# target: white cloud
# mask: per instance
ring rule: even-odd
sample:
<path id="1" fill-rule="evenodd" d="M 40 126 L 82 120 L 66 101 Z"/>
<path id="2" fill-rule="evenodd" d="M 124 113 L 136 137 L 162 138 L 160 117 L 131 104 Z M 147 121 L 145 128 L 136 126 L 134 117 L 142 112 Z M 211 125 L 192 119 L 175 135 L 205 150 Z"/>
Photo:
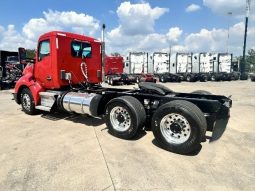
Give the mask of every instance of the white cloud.
<path id="1" fill-rule="evenodd" d="M 168 40 L 170 41 L 177 42 L 181 35 L 183 31 L 178 27 L 173 27 L 172 29 L 171 27 L 166 35 Z"/>
<path id="2" fill-rule="evenodd" d="M 31 47 L 35 46 L 36 43 L 28 39 L 23 37 L 20 33 L 17 32 L 14 25 L 8 25 L 6 30 L 5 28 L 0 26 L 1 33 L 0 38 L 0 49 L 12 51 L 17 51 L 18 47 L 24 47 L 25 45 L 29 47 Z"/>
<path id="3" fill-rule="evenodd" d="M 198 5 L 196 4 L 192 4 L 188 6 L 185 10 L 187 12 L 194 12 L 199 10 L 200 9 L 202 8 Z"/>
<path id="4" fill-rule="evenodd" d="M 234 16 L 245 15 L 246 1 L 247 0 L 233 0 L 229 1 L 225 0 L 203 0 L 203 4 L 212 10 L 213 12 L 225 15 L 229 12 L 233 12 L 232 13 Z M 251 1 L 251 10 L 253 10 L 254 11 L 255 7 L 255 3 Z M 254 12 L 253 13 L 254 16 Z"/>
<path id="5" fill-rule="evenodd" d="M 169 10 L 166 8 L 162 8 L 156 7 L 152 8 L 149 3 L 144 3 L 132 4 L 129 2 L 124 2 L 120 4 L 117 10 L 117 15 L 119 19 L 119 26 L 113 29 L 107 33 L 107 37 L 106 42 L 108 42 L 107 48 L 108 52 L 122 52 L 122 53 L 130 51 L 155 50 L 165 45 L 167 41 L 165 34 L 161 34 L 155 33 L 154 27 L 155 21 Z M 171 38 L 177 38 L 173 36 L 173 31 L 171 34 Z"/>
<path id="6" fill-rule="evenodd" d="M 99 28 L 99 22 L 91 16 L 83 14 L 84 13 L 77 13 L 73 11 L 62 12 L 49 10 L 48 12 L 43 12 L 44 18 L 35 18 L 31 19 L 24 25 L 23 30 L 24 33 L 28 38 L 33 39 L 37 38 L 39 35 L 47 31 L 54 30 L 67 30 L 75 32 L 81 34 L 86 34 L 93 35 Z"/>
<path id="7" fill-rule="evenodd" d="M 241 22 L 230 27 L 229 32 L 229 39 L 227 43 L 227 40 L 228 30 L 226 29 L 217 29 L 215 28 L 211 30 L 206 29 L 202 29 L 197 33 L 192 33 L 187 36 L 184 41 L 184 44 L 187 50 L 192 51 L 203 51 L 222 52 L 226 52 L 227 50 L 227 44 L 229 48 L 228 48 L 230 52 L 234 53 L 236 55 L 241 55 L 241 53 L 243 42 L 244 28 L 244 24 L 245 23 Z M 247 45 L 247 49 L 253 48 L 251 47 L 254 46 L 255 38 L 255 27 L 250 27 L 249 29 L 248 27 Z"/>
<path id="8" fill-rule="evenodd" d="M 48 10 L 48 12 L 43 12 L 44 17 L 40 18 L 34 18 L 30 19 L 27 23 L 25 23 L 22 29 L 22 32 L 17 32 L 14 25 L 8 25 L 7 29 L 0 25 L 0 48 L 2 49 L 16 51 L 19 46 L 22 46 L 26 48 L 35 48 L 36 42 L 39 36 L 44 33 L 53 30 L 61 30 L 73 32 L 81 34 L 86 34 L 90 36 L 94 36 L 95 32 L 99 30 L 99 21 L 93 17 L 89 15 L 82 13 L 77 13 L 73 11 L 65 11 L 63 12 Z"/>
<path id="9" fill-rule="evenodd" d="M 152 8 L 149 3 L 132 4 L 129 2 L 124 2 L 122 3 L 121 3 L 117 10 L 117 14 L 119 18 L 120 29 L 125 35 L 129 35 L 148 34 L 154 32 L 154 24 L 157 19 L 165 13 L 168 12 L 168 8 L 160 8 L 158 7 Z"/>

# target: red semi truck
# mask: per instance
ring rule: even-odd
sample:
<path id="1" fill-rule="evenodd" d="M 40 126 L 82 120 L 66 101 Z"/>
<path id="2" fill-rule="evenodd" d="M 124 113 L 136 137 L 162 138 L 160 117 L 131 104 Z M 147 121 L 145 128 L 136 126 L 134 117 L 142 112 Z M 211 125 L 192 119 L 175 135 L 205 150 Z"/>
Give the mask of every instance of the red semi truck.
<path id="1" fill-rule="evenodd" d="M 122 74 L 123 72 L 124 66 L 124 62 L 123 57 L 119 56 L 106 56 L 105 59 L 105 70 L 104 70 L 106 75 L 117 74 Z"/>
<path id="2" fill-rule="evenodd" d="M 126 74 L 125 75 L 123 70 L 124 68 L 124 62 L 123 57 L 119 56 L 106 56 L 105 59 L 105 65 L 104 69 L 105 73 L 105 82 L 106 82 L 111 85 L 122 84 L 131 84 L 135 82 L 135 78 Z"/>
<path id="3" fill-rule="evenodd" d="M 102 61 L 104 57 L 102 54 L 102 42 L 90 37 L 65 32 L 53 31 L 42 35 L 38 41 L 37 52 L 34 64 L 28 64 L 25 69 L 22 76 L 15 85 L 14 100 L 21 105 L 22 109 L 25 113 L 32 115 L 41 110 L 51 112 L 58 110 L 59 112 L 64 111 L 90 115 L 96 117 L 104 117 L 110 133 L 118 137 L 126 139 L 131 139 L 145 127 L 151 126 L 155 138 L 162 147 L 170 151 L 183 154 L 192 152 L 200 147 L 200 143 L 206 139 L 205 135 L 206 131 L 212 131 L 213 135 L 224 131 L 225 127 L 217 126 L 217 120 L 222 119 L 227 119 L 232 102 L 230 98 L 224 96 L 214 95 L 204 91 L 198 91 L 191 93 L 185 93 L 175 92 L 164 86 L 153 83 L 139 82 L 139 89 L 123 89 L 105 88 L 99 85 L 103 80 L 102 65 Z M 24 49 L 20 49 L 20 57 L 21 61 L 25 61 L 25 53 Z"/>

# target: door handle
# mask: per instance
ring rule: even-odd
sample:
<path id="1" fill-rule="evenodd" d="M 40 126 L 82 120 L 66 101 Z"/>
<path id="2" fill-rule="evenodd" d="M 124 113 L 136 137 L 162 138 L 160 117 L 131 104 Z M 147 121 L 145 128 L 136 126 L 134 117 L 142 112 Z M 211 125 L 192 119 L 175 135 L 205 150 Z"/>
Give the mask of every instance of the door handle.
<path id="1" fill-rule="evenodd" d="M 47 79 L 49 81 L 53 80 L 52 79 L 51 76 L 47 76 L 46 80 Z"/>

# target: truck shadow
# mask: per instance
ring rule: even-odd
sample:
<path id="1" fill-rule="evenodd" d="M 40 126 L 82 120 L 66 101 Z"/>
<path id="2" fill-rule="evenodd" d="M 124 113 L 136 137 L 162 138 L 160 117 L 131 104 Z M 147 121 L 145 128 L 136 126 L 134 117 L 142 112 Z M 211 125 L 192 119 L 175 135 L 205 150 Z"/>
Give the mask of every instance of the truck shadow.
<path id="1" fill-rule="evenodd" d="M 63 120 L 71 121 L 75 123 L 78 123 L 83 124 L 87 126 L 99 126 L 105 123 L 105 121 L 103 119 L 91 117 L 87 115 L 69 114 L 71 113 L 58 112 L 50 113 L 44 112 L 46 113 L 42 113 L 41 116 L 43 118 L 54 121 Z"/>
<path id="2" fill-rule="evenodd" d="M 211 136 L 206 136 L 206 141 L 203 142 L 207 142 L 211 143 L 220 139 L 225 131 L 226 130 L 229 119 L 230 118 L 222 118 L 224 119 L 220 119 L 216 120 L 215 127 L 214 125 L 214 130 Z M 193 151 L 193 152 L 186 154 L 182 154 L 180 155 L 191 156 L 195 156 L 199 154 L 202 148 L 202 144 L 199 144 L 198 148 Z M 166 149 L 160 145 L 156 139 L 153 139 L 152 142 L 154 145 L 162 149 L 166 150 L 168 149 Z"/>
<path id="3" fill-rule="evenodd" d="M 71 121 L 75 123 L 79 123 L 88 126 L 96 127 L 105 124 L 105 119 L 95 118 L 88 115 L 81 115 L 73 113 L 74 114 L 59 112 L 50 113 L 46 112 L 41 113 L 41 117 L 46 119 L 54 121 L 63 120 Z M 146 131 L 142 130 L 140 130 L 133 138 L 128 140 L 129 141 L 133 141 L 137 140 L 141 138 L 147 134 Z M 106 126 L 100 130 L 103 131 L 107 130 L 109 134 L 111 134 Z"/>
<path id="4" fill-rule="evenodd" d="M 199 144 L 198 148 L 192 152 L 190 153 L 184 154 L 180 154 L 178 155 L 191 156 L 195 156 L 199 154 L 202 148 L 202 146 L 203 145 Z M 157 143 L 159 142 L 155 139 L 152 140 L 153 145 L 155 145 L 155 146 L 160 148 L 168 152 L 169 152 L 166 148 L 162 147 L 160 143 Z M 178 154 L 177 152 L 176 154 Z"/>

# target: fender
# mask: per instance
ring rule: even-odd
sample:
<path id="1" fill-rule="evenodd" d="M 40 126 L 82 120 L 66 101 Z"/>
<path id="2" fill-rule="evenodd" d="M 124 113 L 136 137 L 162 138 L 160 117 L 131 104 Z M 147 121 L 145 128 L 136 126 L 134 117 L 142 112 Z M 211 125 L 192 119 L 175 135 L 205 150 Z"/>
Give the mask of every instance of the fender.
<path id="1" fill-rule="evenodd" d="M 39 92 L 45 91 L 43 87 L 35 80 L 32 74 L 33 73 L 28 73 L 24 75 L 17 81 L 17 82 L 15 86 L 14 94 L 14 98 L 17 103 L 20 104 L 20 96 L 22 89 L 26 87 L 29 88 L 32 94 L 34 99 L 35 105 L 38 105 L 40 102 L 40 97 Z"/>

